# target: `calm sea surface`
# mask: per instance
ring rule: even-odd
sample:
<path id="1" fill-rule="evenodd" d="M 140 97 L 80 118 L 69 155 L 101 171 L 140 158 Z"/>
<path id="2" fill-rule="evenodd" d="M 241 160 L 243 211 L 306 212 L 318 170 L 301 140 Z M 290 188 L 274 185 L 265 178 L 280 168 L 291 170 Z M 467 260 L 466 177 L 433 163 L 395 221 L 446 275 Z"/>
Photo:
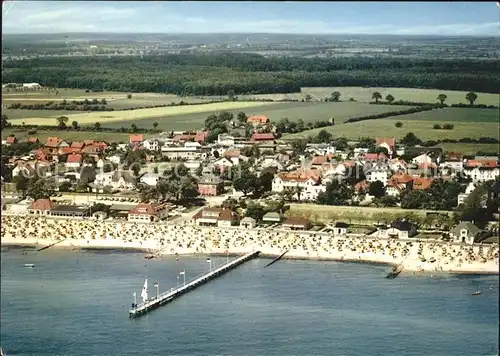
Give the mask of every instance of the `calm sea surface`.
<path id="1" fill-rule="evenodd" d="M 8 355 L 288 355 L 492 355 L 498 353 L 498 278 L 494 276 L 402 276 L 390 281 L 384 278 L 389 267 L 375 265 L 304 261 L 280 261 L 268 268 L 263 269 L 268 260 L 258 259 L 248 262 L 225 275 L 138 319 L 129 319 L 128 312 L 134 291 L 139 297 L 144 278 L 148 275 L 150 295 L 154 294 L 153 282 L 158 280 L 161 292 L 176 285 L 179 271 L 185 268 L 188 279 L 207 271 L 209 267 L 205 257 L 166 257 L 159 260 L 144 260 L 143 254 L 106 251 L 59 251 L 51 249 L 37 253 L 32 250 L 23 256 L 22 249 L 1 249 L 1 346 Z M 226 257 L 214 258 L 213 265 L 223 263 Z M 24 263 L 34 263 L 36 268 L 23 268 Z M 477 290 L 484 292 L 479 296 L 470 295 Z"/>

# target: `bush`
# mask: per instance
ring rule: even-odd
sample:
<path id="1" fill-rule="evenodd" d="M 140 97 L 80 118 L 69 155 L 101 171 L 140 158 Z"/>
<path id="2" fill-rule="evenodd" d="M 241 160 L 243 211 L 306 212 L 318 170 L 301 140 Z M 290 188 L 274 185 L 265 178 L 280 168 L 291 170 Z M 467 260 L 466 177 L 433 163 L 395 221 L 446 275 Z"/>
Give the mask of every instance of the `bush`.
<path id="1" fill-rule="evenodd" d="M 447 123 L 449 124 L 444 124 L 442 128 L 446 130 L 452 130 L 454 127 L 454 125 L 452 124 Z"/>
<path id="2" fill-rule="evenodd" d="M 433 127 L 433 129 L 437 129 L 438 130 L 442 129 L 441 125 L 439 124 L 434 124 Z"/>
<path id="3" fill-rule="evenodd" d="M 403 123 L 399 122 L 396 122 L 395 125 L 395 127 L 400 128 L 403 126 Z"/>

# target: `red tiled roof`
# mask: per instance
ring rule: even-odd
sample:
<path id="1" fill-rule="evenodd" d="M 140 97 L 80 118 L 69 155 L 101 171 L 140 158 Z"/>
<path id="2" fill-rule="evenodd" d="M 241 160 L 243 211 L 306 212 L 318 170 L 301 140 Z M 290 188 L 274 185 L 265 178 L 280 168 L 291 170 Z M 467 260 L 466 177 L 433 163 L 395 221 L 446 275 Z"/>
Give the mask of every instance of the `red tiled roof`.
<path id="1" fill-rule="evenodd" d="M 209 131 L 202 131 L 195 134 L 194 140 L 197 142 L 204 142 L 207 138 L 209 135 Z"/>
<path id="2" fill-rule="evenodd" d="M 84 153 L 93 154 L 93 153 L 97 153 L 101 152 L 103 148 L 98 144 L 95 143 L 84 147 L 81 151 Z"/>
<path id="3" fill-rule="evenodd" d="M 88 139 L 90 140 L 84 140 L 84 144 L 86 145 L 90 145 L 94 143 L 95 141 L 92 139 Z"/>
<path id="4" fill-rule="evenodd" d="M 297 226 L 306 227 L 310 226 L 310 224 L 309 220 L 303 217 L 299 216 L 290 216 L 283 222 L 283 226 L 293 226 L 291 227 Z"/>
<path id="5" fill-rule="evenodd" d="M 321 165 L 327 162 L 328 160 L 329 159 L 325 156 L 314 156 L 311 162 L 312 165 Z"/>
<path id="6" fill-rule="evenodd" d="M 141 134 L 137 134 L 139 135 L 130 135 L 129 140 L 130 143 L 140 143 L 144 141 L 144 136 Z"/>
<path id="7" fill-rule="evenodd" d="M 429 163 L 421 163 L 418 165 L 418 169 L 436 169 L 437 167 L 438 166 L 434 163 L 433 162 Z"/>
<path id="8" fill-rule="evenodd" d="M 449 161 L 461 161 L 462 159 L 462 154 L 458 152 L 448 152 L 446 155 L 446 160 Z"/>
<path id="9" fill-rule="evenodd" d="M 380 146 L 381 144 L 386 143 L 390 148 L 394 148 L 395 146 L 395 138 L 376 138 L 376 146 Z"/>
<path id="10" fill-rule="evenodd" d="M 240 155 L 240 150 L 232 149 L 224 152 L 223 155 L 224 157 L 228 157 L 232 158 L 239 157 Z"/>
<path id="11" fill-rule="evenodd" d="M 282 180 L 284 181 L 288 181 L 305 182 L 310 179 L 317 183 L 319 179 L 319 174 L 321 173 L 314 173 L 310 171 L 303 172 L 299 171 L 295 171 L 297 172 L 284 172 L 278 173 L 278 177 Z"/>
<path id="12" fill-rule="evenodd" d="M 67 158 L 67 163 L 81 163 L 82 161 L 82 155 L 80 154 L 70 154 Z"/>
<path id="13" fill-rule="evenodd" d="M 256 133 L 252 135 L 251 141 L 274 141 L 274 135 L 271 133 Z"/>
<path id="14" fill-rule="evenodd" d="M 474 167 L 481 167 L 494 168 L 499 166 L 498 161 L 494 160 L 467 160 L 466 164 L 464 165 L 467 167 L 473 168 Z"/>
<path id="15" fill-rule="evenodd" d="M 139 203 L 139 204 L 128 212 L 129 214 L 142 215 L 153 215 L 153 216 L 157 215 L 158 211 L 164 207 L 164 205 L 156 203 L 151 204 L 149 203 Z"/>
<path id="16" fill-rule="evenodd" d="M 27 140 L 28 143 L 35 143 L 39 142 L 39 141 L 38 137 L 29 137 Z"/>
<path id="17" fill-rule="evenodd" d="M 36 210 L 46 211 L 51 209 L 54 208 L 54 203 L 49 199 L 39 199 L 31 203 L 31 209 Z"/>
<path id="18" fill-rule="evenodd" d="M 261 115 L 254 115 L 249 117 L 248 116 L 247 123 L 258 124 L 266 124 L 269 122 L 269 118 L 265 116 Z"/>
<path id="19" fill-rule="evenodd" d="M 46 142 L 45 146 L 53 148 L 57 148 L 59 144 L 63 141 L 63 139 L 58 137 L 49 137 Z"/>
<path id="20" fill-rule="evenodd" d="M 73 148 L 82 149 L 85 145 L 85 143 L 83 142 L 73 141 L 70 147 Z"/>
<path id="21" fill-rule="evenodd" d="M 432 182 L 432 180 L 431 178 L 427 178 L 417 177 L 413 179 L 412 189 L 415 190 L 423 190 L 428 189 Z"/>
<path id="22" fill-rule="evenodd" d="M 63 155 L 75 153 L 79 153 L 80 151 L 80 149 L 72 147 L 63 147 L 59 149 L 58 153 L 59 155 Z"/>
<path id="23" fill-rule="evenodd" d="M 17 138 L 14 136 L 8 136 L 6 141 L 8 144 L 12 144 L 17 142 Z"/>

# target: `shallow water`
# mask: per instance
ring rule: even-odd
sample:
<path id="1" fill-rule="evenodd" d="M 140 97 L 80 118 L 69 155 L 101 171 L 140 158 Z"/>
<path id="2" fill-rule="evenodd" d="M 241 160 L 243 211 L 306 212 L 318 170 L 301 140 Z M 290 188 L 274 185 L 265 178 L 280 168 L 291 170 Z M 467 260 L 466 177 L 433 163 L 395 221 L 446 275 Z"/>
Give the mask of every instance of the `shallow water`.
<path id="1" fill-rule="evenodd" d="M 161 292 L 176 285 L 179 271 L 185 268 L 188 279 L 209 270 L 205 257 L 166 257 L 159 260 L 144 260 L 144 254 L 107 251 L 64 251 L 53 249 L 21 255 L 22 249 L 3 248 L 1 256 L 1 345 L 8 355 L 193 355 L 197 354 L 276 355 L 490 355 L 498 353 L 498 276 L 402 275 L 393 281 L 384 278 L 390 267 L 350 263 L 281 260 L 268 268 L 262 268 L 271 260 L 259 259 L 248 262 L 225 275 L 140 318 L 129 320 L 128 313 L 134 291 L 139 297 L 144 278 L 148 275 L 150 296 L 154 293 L 153 281 L 159 281 Z M 226 257 L 212 257 L 213 266 L 225 262 Z M 36 268 L 24 268 L 24 263 L 34 263 Z M 479 296 L 470 295 L 477 290 L 484 292 Z"/>

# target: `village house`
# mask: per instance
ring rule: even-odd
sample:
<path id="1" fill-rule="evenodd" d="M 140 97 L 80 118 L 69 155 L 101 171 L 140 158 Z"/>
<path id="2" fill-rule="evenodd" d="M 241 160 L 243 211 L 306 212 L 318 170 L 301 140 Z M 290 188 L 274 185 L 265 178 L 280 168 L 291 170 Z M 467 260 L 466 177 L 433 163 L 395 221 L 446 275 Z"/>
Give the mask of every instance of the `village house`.
<path id="1" fill-rule="evenodd" d="M 144 136 L 141 134 L 137 134 L 135 135 L 130 135 L 129 138 L 129 144 L 132 146 L 138 146 L 142 145 L 142 144 L 144 140 Z"/>
<path id="2" fill-rule="evenodd" d="M 357 147 L 353 149 L 353 158 L 360 158 L 364 156 L 365 154 L 369 153 L 369 148 Z"/>
<path id="3" fill-rule="evenodd" d="M 386 186 L 386 194 L 390 196 L 398 197 L 404 192 L 410 189 L 414 178 L 407 174 L 395 174 L 388 179 Z"/>
<path id="4" fill-rule="evenodd" d="M 457 225 L 450 230 L 450 236 L 454 242 L 459 243 L 473 244 L 475 240 L 482 231 L 477 226 L 470 222 L 462 221 Z"/>
<path id="5" fill-rule="evenodd" d="M 282 218 L 280 214 L 276 212 L 268 212 L 263 216 L 262 221 L 263 223 L 272 224 L 280 223 L 282 220 Z"/>
<path id="6" fill-rule="evenodd" d="M 96 174 L 94 181 L 95 185 L 104 187 L 108 186 L 115 190 L 129 190 L 134 189 L 136 185 L 136 181 L 133 176 L 133 172 L 129 171 L 115 170 L 117 171 L 100 173 Z"/>
<path id="7" fill-rule="evenodd" d="M 232 165 L 239 165 L 242 160 L 242 156 L 243 158 L 244 156 L 241 155 L 240 150 L 234 149 L 230 149 L 222 153 L 222 155 L 223 157 L 229 160 L 234 164 Z M 249 159 L 245 157 L 247 159 L 244 161 L 247 161 Z"/>
<path id="8" fill-rule="evenodd" d="M 145 184 L 152 187 L 156 187 L 156 186 L 158 182 L 161 178 L 162 176 L 161 174 L 148 172 L 141 176 L 140 180 L 139 181 L 140 183 Z"/>
<path id="9" fill-rule="evenodd" d="M 253 143 L 264 144 L 273 144 L 275 143 L 275 139 L 273 134 L 271 133 L 254 133 L 251 138 L 251 142 Z"/>
<path id="10" fill-rule="evenodd" d="M 307 171 L 305 172 L 297 171 L 295 172 L 286 172 L 278 173 L 274 178 L 272 182 L 272 191 L 275 193 L 280 193 L 284 191 L 288 191 L 293 192 L 293 198 L 300 200 L 316 200 L 320 192 L 324 192 L 326 190 L 326 186 L 321 184 L 321 179 L 316 171 Z"/>
<path id="11" fill-rule="evenodd" d="M 382 229 L 380 232 L 382 237 L 389 238 L 394 238 L 405 239 L 410 238 L 417 235 L 416 225 L 408 221 L 402 220 L 400 221 L 396 221 L 391 224 L 390 228 L 386 229 Z"/>
<path id="12" fill-rule="evenodd" d="M 39 137 L 33 136 L 32 137 L 28 137 L 26 141 L 28 143 L 32 144 L 36 144 L 40 142 L 38 138 Z"/>
<path id="13" fill-rule="evenodd" d="M 107 157 L 108 160 L 114 164 L 120 165 L 118 164 L 120 164 L 122 160 L 120 155 L 116 154 L 115 155 L 111 155 Z"/>
<path id="14" fill-rule="evenodd" d="M 45 147 L 54 150 L 65 147 L 69 147 L 70 146 L 66 141 L 61 138 L 57 137 L 49 137 L 47 140 L 47 141 L 44 146 Z"/>
<path id="15" fill-rule="evenodd" d="M 334 235 L 346 235 L 347 233 L 347 228 L 350 226 L 346 223 L 342 222 L 336 222 L 332 228 Z"/>
<path id="16" fill-rule="evenodd" d="M 380 164 L 376 164 L 370 167 L 365 167 L 364 172 L 366 177 L 366 181 L 371 183 L 377 181 L 382 182 L 386 187 L 387 183 L 389 174 L 389 169 L 387 165 Z"/>
<path id="17" fill-rule="evenodd" d="M 72 218 L 77 219 L 82 219 L 85 217 L 89 216 L 90 211 L 90 207 L 87 205 L 55 205 L 48 213 L 49 216 L 54 217 Z"/>
<path id="18" fill-rule="evenodd" d="M 385 148 L 390 156 L 391 158 L 394 154 L 396 150 L 395 143 L 395 138 L 376 138 L 376 144 L 375 142 L 376 147 Z"/>
<path id="19" fill-rule="evenodd" d="M 34 201 L 33 201 L 30 206 L 29 212 L 30 214 L 39 215 L 49 215 L 49 211 L 55 207 L 55 204 L 49 199 L 39 199 Z"/>
<path id="20" fill-rule="evenodd" d="M 424 153 L 415 157 L 412 159 L 412 163 L 416 165 L 426 164 L 430 164 L 433 162 L 432 158 L 428 155 Z"/>
<path id="21" fill-rule="evenodd" d="M 10 145 L 14 144 L 18 142 L 17 138 L 14 136 L 8 136 L 6 140 L 6 145 Z"/>
<path id="22" fill-rule="evenodd" d="M 187 142 L 181 147 L 167 147 L 163 146 L 161 149 L 162 156 L 173 160 L 177 160 L 181 159 L 192 160 L 206 159 L 207 155 L 210 152 L 210 148 L 202 147 L 199 143 L 195 142 Z"/>
<path id="23" fill-rule="evenodd" d="M 472 182 L 470 182 L 466 188 L 465 193 L 462 193 L 458 195 L 457 200 L 457 206 L 458 206 L 464 203 L 466 198 L 476 189 L 476 185 Z"/>
<path id="24" fill-rule="evenodd" d="M 168 217 L 168 209 L 166 204 L 150 203 L 141 203 L 128 212 L 127 219 L 130 222 L 149 222 L 158 221 Z"/>
<path id="25" fill-rule="evenodd" d="M 244 217 L 240 222 L 240 226 L 244 228 L 251 229 L 256 227 L 257 223 L 255 219 L 250 217 Z"/>
<path id="26" fill-rule="evenodd" d="M 333 146 L 329 144 L 322 143 L 316 144 L 312 143 L 308 143 L 306 146 L 305 152 L 313 155 L 324 156 L 329 154 L 334 155 L 338 153 L 335 146 Z"/>
<path id="27" fill-rule="evenodd" d="M 202 226 L 206 226 L 229 227 L 235 225 L 237 222 L 237 215 L 229 209 L 216 208 L 212 208 L 204 207 L 193 216 L 196 225 Z"/>
<path id="28" fill-rule="evenodd" d="M 475 183 L 485 182 L 487 181 L 494 180 L 500 175 L 499 166 L 498 160 L 467 160 L 464 165 L 463 170 L 463 174 L 471 179 Z"/>
<path id="29" fill-rule="evenodd" d="M 148 139 L 150 140 L 145 140 L 143 143 L 144 148 L 151 151 L 159 151 L 161 146 L 161 144 L 159 140 L 155 139 Z"/>
<path id="30" fill-rule="evenodd" d="M 202 177 L 199 181 L 197 186 L 198 188 L 198 192 L 203 196 L 217 196 L 224 193 L 224 183 L 222 179 L 213 175 L 207 176 Z"/>
<path id="31" fill-rule="evenodd" d="M 83 158 L 81 154 L 71 154 L 69 155 L 68 156 L 65 165 L 68 168 L 79 168 L 81 165 L 83 161 Z"/>
<path id="32" fill-rule="evenodd" d="M 261 115 L 254 115 L 247 118 L 247 124 L 249 124 L 255 127 L 262 125 L 265 125 L 269 123 L 269 118 L 265 116 Z"/>
<path id="33" fill-rule="evenodd" d="M 224 157 L 223 157 L 213 162 L 213 164 L 214 168 L 218 169 L 221 173 L 226 170 L 229 169 L 231 169 L 234 165 L 232 161 Z"/>
<path id="34" fill-rule="evenodd" d="M 461 153 L 455 152 L 448 152 L 445 157 L 443 161 L 440 164 L 440 168 L 445 168 L 450 169 L 456 172 L 459 172 L 463 170 L 463 157 Z"/>
<path id="35" fill-rule="evenodd" d="M 407 173 L 408 168 L 408 164 L 403 160 L 398 158 L 396 158 L 389 161 L 389 167 L 392 172 L 399 173 Z"/>
<path id="36" fill-rule="evenodd" d="M 233 147 L 235 143 L 235 139 L 234 136 L 226 134 L 220 134 L 219 133 L 217 142 L 219 146 L 226 147 Z"/>
<path id="37" fill-rule="evenodd" d="M 301 216 L 289 216 L 283 223 L 282 225 L 283 229 L 288 230 L 308 230 L 311 228 L 311 224 L 309 220 L 308 219 Z"/>

